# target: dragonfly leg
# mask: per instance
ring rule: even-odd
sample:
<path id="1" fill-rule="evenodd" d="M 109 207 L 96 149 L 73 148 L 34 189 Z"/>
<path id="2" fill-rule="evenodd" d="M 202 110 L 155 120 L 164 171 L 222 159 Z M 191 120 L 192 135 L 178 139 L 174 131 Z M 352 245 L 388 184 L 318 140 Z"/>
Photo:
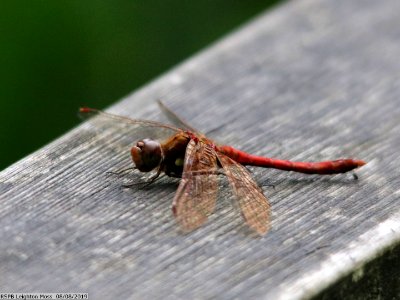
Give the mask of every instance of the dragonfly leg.
<path id="1" fill-rule="evenodd" d="M 131 167 L 123 169 L 116 171 L 109 171 L 105 173 L 108 175 L 113 175 L 120 176 L 124 174 L 125 173 L 130 170 L 134 170 L 136 168 L 134 167 Z"/>
<path id="2" fill-rule="evenodd" d="M 358 180 L 358 175 L 356 173 L 352 173 L 353 177 L 354 180 Z"/>
<path id="3" fill-rule="evenodd" d="M 150 179 L 144 182 L 135 182 L 127 184 L 122 185 L 122 187 L 126 188 L 130 188 L 136 186 L 141 185 L 141 188 L 144 188 L 148 186 L 154 182 L 160 176 L 161 172 L 161 168 L 160 167 L 157 171 L 157 173 L 151 177 L 150 178 Z"/>
<path id="4" fill-rule="evenodd" d="M 261 184 L 261 186 L 266 187 L 273 187 L 271 188 L 275 189 L 275 185 L 273 184 Z"/>
<path id="5" fill-rule="evenodd" d="M 153 183 L 158 177 L 159 179 L 159 177 L 161 173 L 161 168 L 159 168 L 156 174 L 153 176 L 146 182 L 144 184 L 142 187 L 146 187 Z"/>

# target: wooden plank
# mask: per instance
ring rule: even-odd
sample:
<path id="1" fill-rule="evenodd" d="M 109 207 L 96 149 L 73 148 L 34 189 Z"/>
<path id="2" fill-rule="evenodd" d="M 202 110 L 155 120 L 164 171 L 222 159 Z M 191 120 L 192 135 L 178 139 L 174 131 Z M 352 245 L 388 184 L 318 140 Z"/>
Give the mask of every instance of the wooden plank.
<path id="1" fill-rule="evenodd" d="M 272 204 L 272 230 L 263 238 L 254 237 L 242 225 L 242 219 L 231 209 L 229 192 L 220 193 L 217 210 L 206 225 L 190 234 L 180 233 L 170 211 L 172 198 L 177 186 L 177 180 L 164 179 L 145 189 L 122 189 L 120 179 L 107 177 L 105 172 L 129 165 L 129 150 L 120 146 L 140 138 L 117 126 L 104 127 L 100 133 L 86 123 L 0 173 L 0 290 L 19 292 L 89 292 L 91 299 L 106 298 L 239 298 L 296 299 L 312 297 L 375 258 L 386 249 L 393 247 L 400 241 L 400 208 L 398 204 L 400 181 L 398 151 L 400 144 L 400 40 L 400 1 L 301 0 L 289 2 L 262 16 L 113 106 L 110 111 L 135 117 L 164 121 L 154 100 L 161 98 L 180 115 L 217 140 L 257 154 L 296 160 L 319 160 L 355 156 L 369 163 L 358 171 L 359 180 L 355 181 L 350 174 L 325 177 L 305 175 L 252 168 L 253 174 Z"/>

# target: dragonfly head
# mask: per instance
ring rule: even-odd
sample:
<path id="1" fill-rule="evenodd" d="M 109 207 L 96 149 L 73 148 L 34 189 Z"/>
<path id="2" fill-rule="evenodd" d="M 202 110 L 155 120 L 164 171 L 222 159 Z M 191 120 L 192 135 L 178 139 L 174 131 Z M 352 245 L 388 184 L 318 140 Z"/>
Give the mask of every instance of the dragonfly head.
<path id="1" fill-rule="evenodd" d="M 142 172 L 148 172 L 160 165 L 163 156 L 161 146 L 159 142 L 149 139 L 144 139 L 137 142 L 136 145 L 131 148 L 131 156 L 134 163 L 137 169 Z"/>

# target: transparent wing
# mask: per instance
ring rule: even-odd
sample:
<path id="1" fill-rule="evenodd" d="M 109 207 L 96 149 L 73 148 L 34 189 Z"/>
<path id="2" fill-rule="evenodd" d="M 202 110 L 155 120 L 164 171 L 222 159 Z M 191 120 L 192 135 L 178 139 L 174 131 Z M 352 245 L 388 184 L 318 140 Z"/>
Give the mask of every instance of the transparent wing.
<path id="1" fill-rule="evenodd" d="M 174 124 L 181 128 L 183 128 L 191 131 L 195 133 L 200 133 L 199 131 L 190 125 L 189 125 L 187 121 L 184 120 L 180 117 L 168 107 L 160 100 L 157 101 L 157 102 L 160 108 L 170 121 Z"/>
<path id="2" fill-rule="evenodd" d="M 217 159 L 214 149 L 209 145 L 200 141 L 198 142 L 191 140 L 188 144 L 185 155 L 184 164 L 184 168 L 181 180 L 173 201 L 173 212 L 178 222 L 184 231 L 191 231 L 203 224 L 214 210 L 218 190 L 217 165 Z"/>
<path id="3" fill-rule="evenodd" d="M 119 149 L 129 150 L 137 141 L 145 138 L 149 138 L 155 140 L 162 140 L 181 130 L 169 125 L 147 120 L 133 119 L 123 116 L 116 115 L 104 112 L 96 109 L 88 108 L 81 108 L 79 114 L 82 119 L 87 120 L 84 126 L 96 136 L 96 141 L 108 147 Z"/>
<path id="4" fill-rule="evenodd" d="M 259 234 L 263 235 L 270 229 L 270 206 L 268 201 L 259 187 L 244 166 L 240 164 L 228 157 L 222 154 L 218 154 L 218 158 L 231 185 L 237 198 L 242 214 L 247 224 Z"/>

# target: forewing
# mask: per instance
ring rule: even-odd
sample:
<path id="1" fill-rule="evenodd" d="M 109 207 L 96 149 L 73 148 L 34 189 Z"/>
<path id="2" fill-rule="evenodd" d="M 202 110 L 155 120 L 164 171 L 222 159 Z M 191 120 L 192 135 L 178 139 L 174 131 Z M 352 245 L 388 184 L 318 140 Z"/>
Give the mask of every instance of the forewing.
<path id="1" fill-rule="evenodd" d="M 245 167 L 228 157 L 222 154 L 218 154 L 218 158 L 231 185 L 236 196 L 243 216 L 247 224 L 258 233 L 263 236 L 270 228 L 270 206 L 268 201 L 261 189 L 253 179 Z"/>
<path id="2" fill-rule="evenodd" d="M 190 125 L 188 123 L 186 120 L 184 120 L 168 107 L 160 100 L 157 101 L 159 106 L 162 111 L 172 123 L 173 125 L 174 123 L 177 127 L 189 130 L 194 133 L 201 135 L 201 133 L 196 129 Z"/>
<path id="3" fill-rule="evenodd" d="M 172 126 L 153 121 L 148 120 L 132 119 L 128 117 L 111 114 L 99 110 L 88 108 L 81 108 L 79 116 L 87 121 L 84 125 L 93 135 L 95 137 L 95 141 L 108 148 L 117 151 L 128 151 L 137 141 L 145 138 L 149 138 L 155 140 L 162 140 L 175 133 L 180 130 Z"/>
<path id="4" fill-rule="evenodd" d="M 203 224 L 214 210 L 218 189 L 218 180 L 216 171 L 218 167 L 216 155 L 212 146 L 202 142 L 191 140 L 188 144 L 185 155 L 183 172 L 181 180 L 173 201 L 173 212 L 178 222 L 184 231 L 191 231 Z"/>

